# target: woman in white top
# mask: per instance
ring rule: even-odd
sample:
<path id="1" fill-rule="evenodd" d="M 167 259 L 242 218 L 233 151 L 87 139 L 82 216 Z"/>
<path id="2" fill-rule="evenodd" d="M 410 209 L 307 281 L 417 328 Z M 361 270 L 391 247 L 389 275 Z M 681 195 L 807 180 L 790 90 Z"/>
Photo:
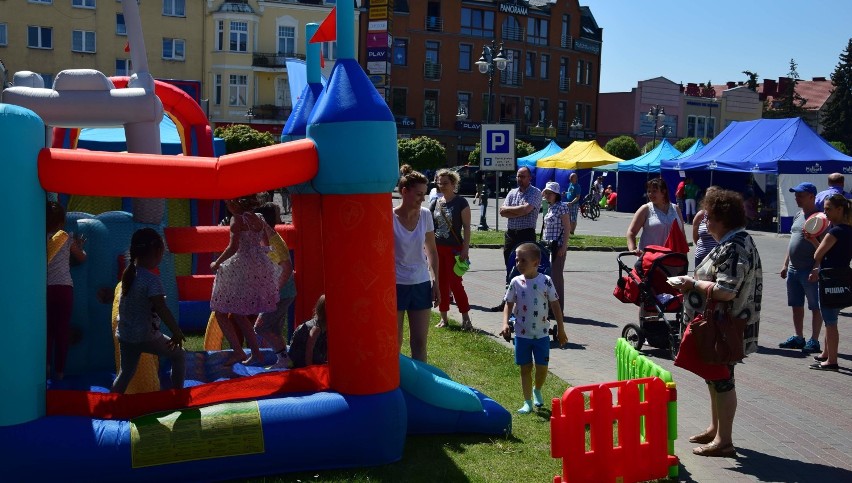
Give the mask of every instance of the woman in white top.
<path id="1" fill-rule="evenodd" d="M 401 204 L 393 209 L 393 217 L 399 344 L 401 349 L 402 341 L 404 315 L 407 311 L 409 321 L 411 358 L 426 362 L 430 309 L 439 305 L 439 292 L 437 284 L 432 282 L 438 277 L 438 258 L 435 240 L 434 223 L 431 212 L 422 206 L 425 199 L 427 187 L 427 178 L 420 173 L 412 170 L 407 170 L 402 173 L 398 186 L 401 199 Z"/>
<path id="2" fill-rule="evenodd" d="M 628 251 L 635 252 L 639 256 L 647 245 L 663 245 L 668 237 L 674 220 L 678 220 L 678 224 L 683 231 L 683 222 L 678 212 L 677 206 L 670 202 L 667 186 L 661 178 L 654 178 L 645 183 L 649 202 L 643 205 L 636 211 L 626 234 Z M 637 247 L 636 237 L 641 230 L 641 236 Z"/>

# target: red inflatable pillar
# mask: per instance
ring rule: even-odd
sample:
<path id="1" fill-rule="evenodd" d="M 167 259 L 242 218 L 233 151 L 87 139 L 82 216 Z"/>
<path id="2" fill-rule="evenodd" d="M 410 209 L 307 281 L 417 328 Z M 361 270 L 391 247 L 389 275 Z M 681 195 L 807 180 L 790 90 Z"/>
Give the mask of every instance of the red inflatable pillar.
<path id="1" fill-rule="evenodd" d="M 296 239 L 294 250 L 294 265 L 296 272 L 296 279 L 297 295 L 295 303 L 295 314 L 294 327 L 311 318 L 313 309 L 318 298 L 325 291 L 323 276 L 324 278 L 323 244 L 321 196 L 317 194 L 296 194 L 291 194 L 292 216 Z"/>
<path id="2" fill-rule="evenodd" d="M 399 388 L 399 351 L 397 337 L 395 270 L 393 253 L 392 202 L 390 193 L 322 195 L 323 251 L 328 324 L 328 344 L 330 385 L 333 389 L 346 394 L 376 394 Z"/>

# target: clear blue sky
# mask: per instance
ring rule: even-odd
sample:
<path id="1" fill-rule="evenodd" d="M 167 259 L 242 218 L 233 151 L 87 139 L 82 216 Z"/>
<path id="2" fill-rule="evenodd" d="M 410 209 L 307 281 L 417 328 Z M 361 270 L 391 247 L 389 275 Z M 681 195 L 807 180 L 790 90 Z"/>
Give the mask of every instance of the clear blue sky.
<path id="1" fill-rule="evenodd" d="M 621 92 L 636 87 L 638 81 L 663 76 L 677 83 L 686 82 L 722 84 L 728 81 L 745 81 L 744 70 L 756 72 L 761 81 L 788 75 L 790 58 L 795 59 L 800 79 L 807 80 L 820 75 L 829 78 L 852 35 L 852 1 L 848 0 L 721 0 L 706 2 L 687 0 L 580 0 L 580 5 L 589 7 L 603 32 L 602 64 L 600 92 Z"/>

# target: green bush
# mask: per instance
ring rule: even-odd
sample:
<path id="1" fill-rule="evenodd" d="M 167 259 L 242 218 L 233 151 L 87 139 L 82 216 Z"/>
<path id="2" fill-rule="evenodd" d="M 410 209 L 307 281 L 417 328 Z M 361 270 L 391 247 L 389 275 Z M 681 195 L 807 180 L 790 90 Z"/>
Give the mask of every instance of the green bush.
<path id="1" fill-rule="evenodd" d="M 604 148 L 608 153 L 624 160 L 632 159 L 638 157 L 640 154 L 639 148 L 637 142 L 631 137 L 626 135 L 622 135 L 607 142 Z"/>
<path id="2" fill-rule="evenodd" d="M 441 143 L 432 138 L 423 136 L 411 139 L 398 139 L 398 153 L 400 165 L 405 164 L 409 164 L 416 170 L 421 172 L 429 169 L 433 170 L 444 166 L 446 162 L 446 149 Z"/>
<path id="3" fill-rule="evenodd" d="M 226 151 L 229 154 L 277 144 L 271 133 L 258 131 L 247 125 L 239 124 L 235 124 L 222 127 L 217 127 L 214 131 L 214 135 L 221 138 L 225 141 Z"/>
<path id="4" fill-rule="evenodd" d="M 680 151 L 683 152 L 687 150 L 693 146 L 699 139 L 695 137 L 686 137 L 676 142 L 674 145 L 675 148 Z"/>

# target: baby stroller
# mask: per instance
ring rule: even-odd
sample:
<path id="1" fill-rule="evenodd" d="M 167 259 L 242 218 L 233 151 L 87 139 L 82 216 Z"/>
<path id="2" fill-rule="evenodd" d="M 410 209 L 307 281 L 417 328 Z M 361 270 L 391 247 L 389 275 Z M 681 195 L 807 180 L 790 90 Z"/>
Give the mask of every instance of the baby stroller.
<path id="1" fill-rule="evenodd" d="M 637 256 L 632 252 L 620 253 L 617 257 L 619 268 L 619 277 L 613 295 L 624 303 L 631 303 L 645 308 L 645 315 L 640 315 L 637 323 L 629 323 L 623 328 L 622 335 L 635 349 L 640 350 L 645 342 L 654 347 L 669 350 L 672 359 L 677 355 L 684 326 L 683 294 L 678 290 L 667 283 L 667 277 L 687 275 L 689 263 L 688 257 L 684 254 L 671 251 L 668 247 L 649 245 L 631 268 L 621 260 L 625 256 Z"/>
<path id="2" fill-rule="evenodd" d="M 551 273 L 550 250 L 545 242 L 541 241 L 535 243 L 539 248 L 541 252 L 541 257 L 539 265 L 537 269 L 539 273 L 549 276 Z M 506 269 L 510 280 L 520 274 L 515 265 L 516 252 L 513 250 L 507 262 Z M 552 328 L 548 331 L 554 341 L 558 342 L 558 327 L 555 323 Z M 510 315 L 509 322 L 509 326 L 512 332 L 514 332 L 514 315 Z M 560 303 L 564 303 L 562 300 Z"/>

